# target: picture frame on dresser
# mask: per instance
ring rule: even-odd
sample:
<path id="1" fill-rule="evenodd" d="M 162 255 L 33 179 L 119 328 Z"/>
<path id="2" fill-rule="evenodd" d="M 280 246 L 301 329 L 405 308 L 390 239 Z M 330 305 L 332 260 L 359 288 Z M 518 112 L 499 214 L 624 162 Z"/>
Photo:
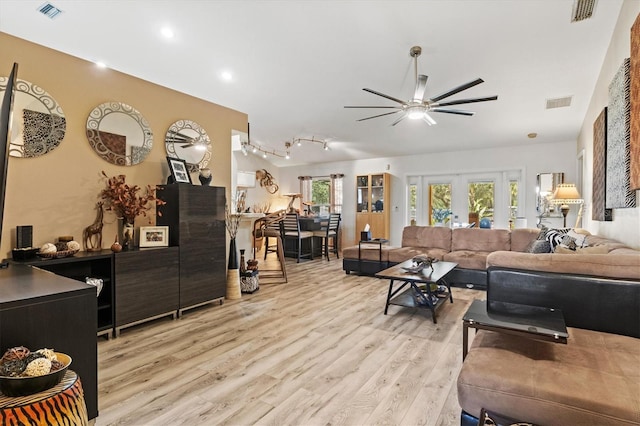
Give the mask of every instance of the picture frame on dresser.
<path id="1" fill-rule="evenodd" d="M 167 157 L 167 159 L 172 178 L 175 183 L 181 183 L 192 184 L 191 178 L 187 164 L 185 160 L 171 157 Z"/>
<path id="2" fill-rule="evenodd" d="M 141 248 L 148 247 L 167 247 L 169 240 L 169 226 L 153 226 L 151 227 L 140 227 L 140 238 L 139 245 Z"/>

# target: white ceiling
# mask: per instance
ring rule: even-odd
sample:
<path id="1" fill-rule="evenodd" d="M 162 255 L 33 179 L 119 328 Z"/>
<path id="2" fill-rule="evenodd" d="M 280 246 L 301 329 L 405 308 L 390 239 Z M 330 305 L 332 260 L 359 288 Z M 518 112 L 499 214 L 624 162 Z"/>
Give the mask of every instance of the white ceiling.
<path id="1" fill-rule="evenodd" d="M 623 0 L 598 0 L 593 18 L 571 24 L 573 0 L 424 0 L 420 1 L 242 0 L 222 1 L 200 0 L 51 0 L 63 13 L 52 20 L 36 11 L 44 0 L 0 0 L 0 31 L 92 61 L 103 61 L 114 69 L 249 114 L 252 142 L 284 154 L 284 142 L 297 138 L 329 139 L 331 151 L 323 151 L 321 144 L 308 143 L 291 149 L 291 160 L 268 157 L 277 166 L 495 147 L 517 144 L 560 142 L 577 139 Z M 429 76 L 426 93 L 430 97 L 480 77 L 486 81 L 446 100 L 498 95 L 498 101 L 459 106 L 477 113 L 472 117 L 432 113 L 438 124 L 430 127 L 422 121 L 405 120 L 393 128 L 394 115 L 356 123 L 361 118 L 386 111 L 345 109 L 344 105 L 393 105 L 390 101 L 361 90 L 365 87 L 408 101 L 412 96 L 415 83 L 410 47 L 418 44 L 423 50 L 418 63 L 418 72 Z M 545 110 L 546 99 L 573 96 L 571 107 Z M 174 29 L 175 37 L 169 41 L 159 34 L 165 25 Z M 224 70 L 234 74 L 231 83 L 219 78 Z M 539 134 L 535 140 L 526 138 L 531 131 Z"/>

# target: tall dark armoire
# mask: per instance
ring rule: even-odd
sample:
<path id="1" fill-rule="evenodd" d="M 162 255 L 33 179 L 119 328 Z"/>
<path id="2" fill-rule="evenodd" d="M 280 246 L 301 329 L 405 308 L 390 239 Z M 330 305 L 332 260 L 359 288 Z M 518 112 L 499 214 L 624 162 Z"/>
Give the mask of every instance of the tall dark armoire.
<path id="1" fill-rule="evenodd" d="M 225 216 L 225 187 L 201 186 L 182 184 L 158 185 L 158 197 L 167 203 L 157 207 L 159 214 L 155 223 L 160 226 L 169 226 L 169 246 L 179 246 L 179 271 L 180 281 L 179 312 L 200 305 L 218 300 L 223 301 L 226 293 L 226 239 Z"/>

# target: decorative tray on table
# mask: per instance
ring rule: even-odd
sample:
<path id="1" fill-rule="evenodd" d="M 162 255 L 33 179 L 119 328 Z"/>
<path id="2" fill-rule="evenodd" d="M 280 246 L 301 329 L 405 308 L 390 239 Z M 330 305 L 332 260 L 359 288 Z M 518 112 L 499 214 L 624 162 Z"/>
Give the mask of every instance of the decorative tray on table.
<path id="1" fill-rule="evenodd" d="M 42 252 L 38 252 L 37 255 L 42 258 L 47 259 L 54 259 L 68 257 L 75 255 L 79 250 L 61 250 L 61 251 L 46 253 Z"/>

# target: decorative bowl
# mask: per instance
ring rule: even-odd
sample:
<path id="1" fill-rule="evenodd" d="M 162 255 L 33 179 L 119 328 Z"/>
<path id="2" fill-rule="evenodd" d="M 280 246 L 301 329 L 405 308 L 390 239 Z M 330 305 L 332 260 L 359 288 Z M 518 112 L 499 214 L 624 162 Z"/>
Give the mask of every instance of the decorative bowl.
<path id="1" fill-rule="evenodd" d="M 59 370 L 41 376 L 25 377 L 12 377 L 0 376 L 0 392 L 5 395 L 10 397 L 31 395 L 45 390 L 55 386 L 62 380 L 72 360 L 70 356 L 59 352 L 55 352 L 58 361 L 64 364 L 64 367 Z"/>
<path id="2" fill-rule="evenodd" d="M 38 252 L 37 255 L 40 257 L 47 259 L 54 259 L 68 257 L 75 255 L 79 250 L 63 250 L 61 251 L 60 251 L 49 253 Z"/>

